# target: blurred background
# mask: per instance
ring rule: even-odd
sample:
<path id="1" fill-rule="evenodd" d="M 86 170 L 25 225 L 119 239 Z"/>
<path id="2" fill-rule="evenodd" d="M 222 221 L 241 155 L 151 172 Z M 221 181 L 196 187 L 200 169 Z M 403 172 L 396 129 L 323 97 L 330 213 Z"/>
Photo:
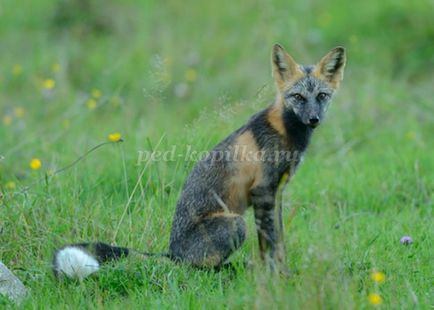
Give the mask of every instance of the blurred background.
<path id="1" fill-rule="evenodd" d="M 55 164 L 54 151 L 72 152 L 105 138 L 108 132 L 116 131 L 133 134 L 128 140 L 134 140 L 134 133 L 141 131 L 147 136 L 157 136 L 167 131 L 179 132 L 179 128 L 191 123 L 201 114 L 209 115 L 242 101 L 255 101 L 260 94 L 268 94 L 258 105 L 265 107 L 273 98 L 269 60 L 272 43 L 280 42 L 299 63 L 314 63 L 331 48 L 337 45 L 346 46 L 348 53 L 348 63 L 343 90 L 347 95 L 335 110 L 346 109 L 348 122 L 365 123 L 367 128 L 389 121 L 391 110 L 415 111 L 418 117 L 427 118 L 426 111 L 431 112 L 434 59 L 434 27 L 432 19 L 433 5 L 431 1 L 365 1 L 356 3 L 345 1 L 242 1 L 235 3 L 231 1 L 148 1 L 74 0 L 21 2 L 5 0 L 1 2 L 0 36 L 0 111 L 2 118 L 0 133 L 1 153 L 8 156 L 10 161 L 1 171 L 18 164 L 20 159 L 27 163 L 29 155 L 50 157 L 45 161 Z M 241 121 L 259 106 L 239 112 Z M 400 130 L 401 122 L 394 120 L 394 130 Z M 403 134 L 418 135 L 407 127 Z M 398 85 L 408 87 L 391 89 L 389 84 Z M 137 147 L 145 147 L 142 141 L 135 141 Z M 241 123 L 235 120 L 233 128 Z M 408 99 L 404 97 L 410 91 Z"/>
<path id="2" fill-rule="evenodd" d="M 58 0 L 19 1 L 1 0 L 0 6 L 0 197 L 0 258 L 12 268 L 26 270 L 31 264 L 32 272 L 19 274 L 29 283 L 38 286 L 49 268 L 48 259 L 53 249 L 66 242 L 100 239 L 143 249 L 161 251 L 167 247 L 172 215 L 180 189 L 193 164 L 182 160 L 149 163 L 145 170 L 142 162 L 137 164 L 138 152 L 144 150 L 169 150 L 176 144 L 180 154 L 190 145 L 198 151 L 207 150 L 247 121 L 251 115 L 273 102 L 274 92 L 270 63 L 271 46 L 278 41 L 301 64 L 315 63 L 332 48 L 338 45 L 346 46 L 348 59 L 344 80 L 329 111 L 328 119 L 317 131 L 305 162 L 290 188 L 292 205 L 300 210 L 291 227 L 290 256 L 303 275 L 298 289 L 308 293 L 322 279 L 328 279 L 326 287 L 335 286 L 337 294 L 330 301 L 354 309 L 354 298 L 343 299 L 341 270 L 351 269 L 348 282 L 364 291 L 357 277 L 380 261 L 388 261 L 396 276 L 407 279 L 407 268 L 428 268 L 427 253 L 414 254 L 420 264 L 409 263 L 403 267 L 392 245 L 406 229 L 422 240 L 430 230 L 427 222 L 434 197 L 434 107 L 434 42 L 433 1 L 368 0 L 364 1 L 314 0 L 299 1 L 267 0 L 246 1 Z M 106 141 L 112 133 L 119 133 L 125 142 L 98 149 L 76 165 L 52 178 L 51 173 L 70 164 L 92 147 Z M 397 309 L 402 288 L 398 285 L 388 291 Z M 415 279 L 412 283 L 417 294 L 428 291 L 427 283 Z M 385 232 L 373 246 L 373 257 L 366 254 L 377 231 Z M 51 284 L 44 284 L 39 290 L 42 304 L 45 290 L 52 292 Z M 329 229 L 341 221 L 351 224 L 331 233 Z M 247 244 L 255 254 L 254 237 Z M 354 265 L 361 274 L 351 279 Z"/>

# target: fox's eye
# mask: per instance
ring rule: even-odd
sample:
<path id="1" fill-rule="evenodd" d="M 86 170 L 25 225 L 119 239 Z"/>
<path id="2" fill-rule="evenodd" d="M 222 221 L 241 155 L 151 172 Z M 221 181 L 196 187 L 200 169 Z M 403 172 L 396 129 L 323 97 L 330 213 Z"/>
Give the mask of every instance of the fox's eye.
<path id="1" fill-rule="evenodd" d="M 321 101 L 327 99 L 329 95 L 325 93 L 322 92 L 317 95 L 317 99 Z"/>
<path id="2" fill-rule="evenodd" d="M 305 100 L 305 99 L 301 94 L 297 93 L 296 94 L 292 94 L 292 97 L 297 101 L 304 102 Z"/>

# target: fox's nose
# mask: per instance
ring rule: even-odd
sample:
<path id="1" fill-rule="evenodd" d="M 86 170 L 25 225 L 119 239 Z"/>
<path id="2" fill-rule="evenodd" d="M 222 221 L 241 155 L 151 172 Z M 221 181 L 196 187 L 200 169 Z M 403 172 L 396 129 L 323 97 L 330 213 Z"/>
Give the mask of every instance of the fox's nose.
<path id="1" fill-rule="evenodd" d="M 319 118 L 317 117 L 313 117 L 309 119 L 309 124 L 312 125 L 318 125 L 319 121 Z"/>

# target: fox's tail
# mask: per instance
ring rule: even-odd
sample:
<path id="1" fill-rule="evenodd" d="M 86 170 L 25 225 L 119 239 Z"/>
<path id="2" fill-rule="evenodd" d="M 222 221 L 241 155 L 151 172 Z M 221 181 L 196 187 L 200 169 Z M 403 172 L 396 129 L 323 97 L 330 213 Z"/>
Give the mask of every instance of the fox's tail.
<path id="1" fill-rule="evenodd" d="M 107 244 L 99 242 L 94 243 L 82 243 L 67 245 L 56 251 L 53 258 L 53 271 L 56 278 L 61 278 L 65 276 L 72 278 L 84 279 L 91 274 L 96 272 L 100 269 L 100 265 L 106 262 L 116 260 L 120 258 L 129 256 L 133 254 L 145 257 L 150 256 L 159 256 L 168 257 L 169 255 L 164 253 L 160 254 L 156 253 L 144 253 L 122 247 L 111 246 Z"/>

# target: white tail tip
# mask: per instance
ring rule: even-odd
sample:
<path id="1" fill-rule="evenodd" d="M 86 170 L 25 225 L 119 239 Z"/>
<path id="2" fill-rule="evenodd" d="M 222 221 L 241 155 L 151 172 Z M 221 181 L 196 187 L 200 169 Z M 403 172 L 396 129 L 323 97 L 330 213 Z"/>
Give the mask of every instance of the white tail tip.
<path id="1" fill-rule="evenodd" d="M 82 249 L 78 247 L 72 246 L 68 246 L 56 252 L 54 259 L 54 268 L 56 272 L 60 274 L 64 274 L 70 278 L 74 278 L 83 279 L 95 272 L 99 270 L 99 264 L 97 260 L 88 253 Z"/>

